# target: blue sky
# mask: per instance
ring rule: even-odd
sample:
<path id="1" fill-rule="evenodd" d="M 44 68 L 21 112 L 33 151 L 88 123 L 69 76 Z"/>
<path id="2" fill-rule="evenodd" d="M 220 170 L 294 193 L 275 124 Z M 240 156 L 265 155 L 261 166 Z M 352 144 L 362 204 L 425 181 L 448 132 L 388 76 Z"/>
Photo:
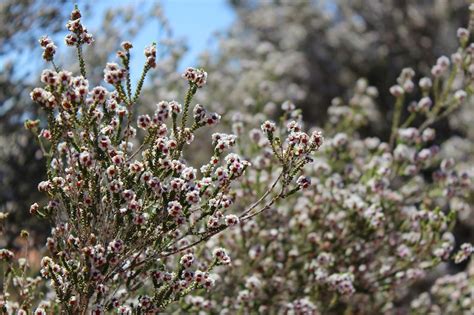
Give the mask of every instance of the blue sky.
<path id="1" fill-rule="evenodd" d="M 195 65 L 198 55 L 207 48 L 215 32 L 225 30 L 235 21 L 235 14 L 225 0 L 108 0 L 76 0 L 80 7 L 86 3 L 93 4 L 92 16 L 85 16 L 84 24 L 94 33 L 107 9 L 115 6 L 139 5 L 143 2 L 147 8 L 154 2 L 161 4 L 165 15 L 170 23 L 174 38 L 184 38 L 187 44 L 188 50 L 180 65 L 180 69 Z M 31 70 L 42 69 L 45 65 L 41 58 L 41 50 L 38 45 L 35 50 L 20 54 L 16 53 L 8 54 L 0 59 L 0 71 L 6 61 L 14 62 L 21 75 Z M 158 28 L 154 24 L 150 24 L 138 32 L 137 38 L 131 39 L 138 52 L 142 52 L 144 47 L 159 39 Z M 132 69 L 141 70 L 144 60 L 143 53 L 137 53 L 132 56 Z M 53 37 L 60 49 L 67 49 L 63 42 L 63 37 L 67 32 L 65 28 L 63 34 Z M 71 10 L 73 6 L 72 1 L 67 10 Z"/>
<path id="2" fill-rule="evenodd" d="M 160 3 L 169 22 L 175 38 L 184 38 L 188 47 L 188 51 L 182 61 L 180 68 L 184 68 L 188 66 L 193 66 L 199 54 L 209 47 L 210 42 L 213 37 L 213 33 L 227 29 L 231 25 L 235 18 L 235 14 L 228 4 L 226 0 L 162 0 L 156 2 Z M 134 46 L 140 50 L 158 37 L 158 30 L 155 25 L 149 25 L 141 30 L 137 36 L 133 41 Z M 100 21 L 99 17 L 104 13 L 106 9 L 112 6 L 136 4 L 138 1 L 128 0 L 106 0 L 99 3 L 95 8 L 96 15 L 92 21 Z M 144 60 L 141 56 L 137 56 L 131 63 L 142 64 Z M 90 25 L 90 29 L 94 30 L 94 25 Z M 152 1 L 146 1 L 147 5 Z"/>
<path id="3" fill-rule="evenodd" d="M 188 55 L 183 61 L 183 63 L 192 63 L 199 53 L 206 49 L 213 32 L 224 30 L 230 26 L 235 18 L 235 14 L 228 5 L 225 0 L 164 0 L 162 3 L 165 14 L 168 18 L 172 28 L 177 36 L 186 38 L 190 50 Z"/>

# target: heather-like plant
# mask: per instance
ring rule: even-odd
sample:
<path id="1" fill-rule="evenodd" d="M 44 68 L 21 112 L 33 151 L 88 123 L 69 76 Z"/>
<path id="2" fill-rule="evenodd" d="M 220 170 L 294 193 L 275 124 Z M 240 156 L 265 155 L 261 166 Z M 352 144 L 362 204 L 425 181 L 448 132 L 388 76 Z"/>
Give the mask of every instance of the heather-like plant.
<path id="1" fill-rule="evenodd" d="M 41 276 L 48 281 L 43 284 L 36 278 L 27 277 L 28 262 L 23 258 L 17 261 L 13 252 L 2 248 L 0 255 L 4 272 L 4 283 L 1 299 L 3 311 L 23 313 L 36 307 L 35 314 L 67 312 L 99 314 L 113 310 L 124 314 L 160 311 L 194 291 L 211 290 L 216 280 L 212 273 L 217 266 L 230 264 L 230 258 L 223 247 L 200 251 L 194 250 L 222 231 L 247 221 L 268 209 L 276 202 L 297 192 L 306 183 L 297 178 L 306 164 L 312 160 L 308 157 L 322 145 L 321 132 L 314 132 L 311 136 L 299 130 L 279 133 L 274 123 L 267 121 L 262 127 L 273 153 L 269 160 L 276 175 L 273 184 L 263 183 L 258 195 L 234 206 L 239 187 L 247 185 L 246 172 L 251 163 L 231 150 L 238 140 L 235 135 L 215 132 L 209 140 L 214 147 L 208 162 L 197 169 L 186 161 L 187 149 L 199 129 L 216 125 L 222 116 L 208 111 L 200 104 L 192 105 L 194 96 L 207 82 L 207 73 L 201 69 L 188 68 L 182 76 L 188 87 L 182 105 L 174 100 L 159 101 L 154 113 L 136 116 L 142 88 L 149 71 L 156 67 L 156 44 L 145 49 L 146 62 L 135 89 L 130 78 L 130 58 L 133 46 L 130 42 L 122 42 L 122 49 L 117 54 L 121 64 L 108 63 L 104 71 L 105 86 L 89 86 L 83 48 L 93 43 L 93 38 L 81 22 L 81 12 L 75 8 L 67 25 L 66 44 L 75 48 L 81 73 L 73 74 L 55 63 L 56 45 L 47 36 L 40 39 L 44 59 L 51 63 L 52 69 L 45 69 L 40 77 L 45 86 L 36 88 L 29 95 L 46 113 L 47 125 L 38 120 L 27 120 L 25 125 L 37 138 L 46 161 L 47 179 L 37 186 L 50 199 L 46 205 L 32 204 L 31 213 L 51 222 L 54 227 L 47 241 L 48 254 L 41 259 Z M 45 295 L 40 288 L 46 286 L 52 291 Z M 36 306 L 37 297 L 42 301 Z"/>
<path id="2" fill-rule="evenodd" d="M 415 71 L 405 67 L 390 91 L 395 101 L 390 136 L 386 141 L 377 137 L 361 137 L 357 131 L 369 122 L 378 92 L 364 80 L 358 81 L 353 97 L 346 103 L 339 99 L 334 100 L 328 111 L 328 122 L 324 129 L 327 140 L 313 163 L 304 172 L 311 177 L 298 180 L 305 191 L 296 193 L 298 199 L 284 200 L 254 222 L 243 222 L 238 230 L 230 231 L 234 236 L 220 238 L 218 245 L 228 248 L 235 255 L 233 272 L 221 272 L 220 288 L 212 296 L 215 310 L 228 313 L 353 314 L 408 313 L 408 303 L 413 297 L 413 284 L 430 278 L 428 274 L 452 258 L 456 264 L 466 260 L 473 252 L 472 246 L 466 242 L 457 250 L 452 230 L 458 213 L 468 207 L 473 195 L 471 174 L 457 169 L 453 158 L 439 158 L 439 148 L 433 124 L 447 117 L 467 101 L 473 94 L 474 44 L 470 43 L 470 30 L 461 28 L 457 32 L 460 47 L 450 58 L 441 56 L 431 70 L 431 75 L 415 81 Z M 432 303 L 427 292 L 412 303 L 410 312 L 417 314 L 444 310 L 446 314 L 470 314 L 473 309 L 472 291 L 473 287 L 472 271 L 438 279 L 431 290 Z M 295 132 L 302 129 L 301 115 L 290 102 L 282 104 L 281 126 Z M 260 178 L 272 178 L 271 170 L 264 169 L 265 162 L 258 159 L 248 171 L 254 178 L 244 196 L 250 196 L 261 184 Z M 252 147 L 271 148 L 264 134 L 255 128 L 249 134 L 241 149 Z M 234 123 L 234 129 L 244 131 L 252 128 L 254 117 L 240 117 Z M 196 312 L 203 304 L 203 297 L 189 297 L 187 303 Z M 417 89 L 422 98 L 413 98 Z M 404 119 L 401 115 L 406 109 L 409 114 Z"/>
<path id="3" fill-rule="evenodd" d="M 48 178 L 37 187 L 49 197 L 46 205 L 32 204 L 30 212 L 55 225 L 47 242 L 48 252 L 41 261 L 41 278 L 28 271 L 28 261 L 22 255 L 2 248 L 0 256 L 4 277 L 1 301 L 3 311 L 23 314 L 34 308 L 36 314 L 55 313 L 155 313 L 159 311 L 222 313 L 317 314 L 440 313 L 459 314 L 472 312 L 473 270 L 437 278 L 429 291 L 415 297 L 414 283 L 431 280 L 450 258 L 459 263 L 467 260 L 474 250 L 469 243 L 462 244 L 457 251 L 452 230 L 459 213 L 469 208 L 473 190 L 470 174 L 458 168 L 453 157 L 441 158 L 434 124 L 449 116 L 470 99 L 473 93 L 474 45 L 470 41 L 471 29 L 458 29 L 459 49 L 450 57 L 439 57 L 429 76 L 418 79 L 413 69 L 405 68 L 390 91 L 394 100 L 391 134 L 386 138 L 361 136 L 360 130 L 377 117 L 377 89 L 359 79 L 350 100 L 335 99 L 328 111 L 328 120 L 323 129 L 328 140 L 323 144 L 320 128 L 306 134 L 301 113 L 291 102 L 282 103 L 280 120 L 272 123 L 265 114 L 277 112 L 270 103 L 256 113 L 240 111 L 231 116 L 233 134 L 213 133 L 212 149 L 205 164 L 196 168 L 192 142 L 218 123 L 221 116 L 193 103 L 202 91 L 206 91 L 207 73 L 200 69 L 188 68 L 182 76 L 188 84 L 182 105 L 173 100 L 160 101 L 154 113 L 146 113 L 141 95 L 146 77 L 157 65 L 155 44 L 144 50 L 147 58 L 140 80 L 134 88 L 130 75 L 131 42 L 124 42 L 118 56 L 120 63 L 108 63 L 104 72 L 104 86 L 90 87 L 83 48 L 94 41 L 81 22 L 80 11 L 74 10 L 68 23 L 67 45 L 75 47 L 81 72 L 74 75 L 55 64 L 55 44 L 45 36 L 40 41 L 45 58 L 52 65 L 40 76 L 45 86 L 32 91 L 31 97 L 46 112 L 47 124 L 30 120 L 24 124 L 38 139 L 47 163 Z M 265 94 L 259 94 L 258 106 L 265 104 Z M 206 150 L 201 144 L 199 154 Z"/>

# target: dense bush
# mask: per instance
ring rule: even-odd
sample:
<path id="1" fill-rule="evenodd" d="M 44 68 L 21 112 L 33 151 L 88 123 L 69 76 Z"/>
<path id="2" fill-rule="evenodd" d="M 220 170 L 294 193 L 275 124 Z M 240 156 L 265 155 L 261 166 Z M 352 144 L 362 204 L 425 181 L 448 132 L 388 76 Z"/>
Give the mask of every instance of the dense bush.
<path id="1" fill-rule="evenodd" d="M 470 29 L 459 28 L 457 32 L 459 47 L 449 58 L 442 55 L 431 69 L 431 76 L 416 80 L 414 69 L 404 68 L 390 92 L 394 103 L 389 136 L 385 139 L 374 136 L 366 137 L 359 132 L 377 116 L 377 90 L 362 79 L 357 81 L 351 98 L 345 102 L 336 98 L 328 110 L 324 145 L 321 129 L 305 128 L 301 112 L 289 101 L 281 105 L 281 118 L 276 122 L 268 120 L 266 114 L 241 111 L 231 116 L 233 134 L 217 132 L 210 137 L 200 130 L 215 126 L 226 112 L 213 113 L 193 101 L 200 91 L 206 89 L 207 74 L 203 69 L 188 68 L 181 78 L 188 84 L 182 105 L 173 99 L 160 100 L 152 114 L 138 108 L 145 78 L 157 65 L 155 44 L 145 49 L 146 62 L 140 79 L 134 88 L 130 78 L 130 58 L 133 48 L 131 42 L 123 42 L 117 54 L 120 64 L 108 63 L 104 71 L 104 86 L 92 86 L 87 79 L 88 64 L 82 48 L 93 43 L 93 38 L 81 22 L 81 13 L 75 8 L 67 25 L 66 44 L 75 48 L 80 66 L 75 75 L 55 63 L 56 45 L 47 36 L 40 39 L 44 58 L 52 66 L 41 74 L 42 87 L 35 88 L 30 95 L 46 114 L 48 121 L 26 120 L 25 126 L 37 139 L 46 162 L 47 177 L 37 188 L 48 196 L 48 203 L 31 205 L 30 212 L 53 225 L 38 278 L 29 268 L 27 244 L 23 253 L 2 249 L 0 255 L 4 276 L 1 302 L 4 311 L 14 313 L 101 313 L 113 311 L 124 314 L 170 311 L 229 313 L 353 314 L 409 312 L 415 313 L 470 313 L 474 310 L 472 270 L 437 279 L 430 291 L 413 300 L 412 294 L 425 290 L 414 285 L 431 279 L 449 258 L 458 263 L 468 260 L 473 250 L 470 244 L 462 244 L 457 252 L 452 230 L 458 213 L 469 207 L 473 188 L 469 173 L 459 170 L 453 157 L 440 158 L 433 124 L 447 117 L 467 103 L 474 90 L 474 44 L 470 43 Z M 212 144 L 210 155 L 202 166 L 193 166 L 195 153 L 192 143 L 197 136 Z M 28 231 L 20 234 L 28 244 Z"/>

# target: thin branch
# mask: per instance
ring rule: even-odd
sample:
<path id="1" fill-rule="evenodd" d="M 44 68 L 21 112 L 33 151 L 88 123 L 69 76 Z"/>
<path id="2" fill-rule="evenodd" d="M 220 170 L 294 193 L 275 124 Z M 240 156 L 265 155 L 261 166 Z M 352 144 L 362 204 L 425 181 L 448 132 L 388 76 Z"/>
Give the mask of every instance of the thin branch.
<path id="1" fill-rule="evenodd" d="M 246 210 L 239 216 L 242 217 L 243 217 L 254 209 L 271 193 L 278 183 L 282 177 L 284 173 L 284 171 L 282 171 L 276 179 L 272 185 L 262 196 L 262 197 L 253 204 Z"/>

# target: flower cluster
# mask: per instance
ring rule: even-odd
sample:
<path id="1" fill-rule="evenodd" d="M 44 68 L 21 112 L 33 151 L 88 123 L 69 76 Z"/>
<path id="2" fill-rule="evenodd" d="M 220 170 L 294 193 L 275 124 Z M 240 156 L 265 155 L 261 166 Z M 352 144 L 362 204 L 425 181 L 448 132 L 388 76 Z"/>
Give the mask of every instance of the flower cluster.
<path id="1" fill-rule="evenodd" d="M 207 72 L 206 72 L 202 70 L 189 67 L 186 70 L 182 76 L 184 78 L 189 81 L 189 82 L 194 84 L 198 87 L 201 87 L 205 85 L 207 81 Z"/>
<path id="2" fill-rule="evenodd" d="M 48 37 L 44 36 L 39 39 L 40 46 L 42 47 L 43 51 L 43 59 L 47 61 L 52 61 L 56 52 L 57 47 L 56 46 L 52 40 Z"/>
<path id="3" fill-rule="evenodd" d="M 472 289 L 474 286 L 474 265 L 471 261 L 466 271 L 457 273 L 453 275 L 446 275 L 436 279 L 428 292 L 424 292 L 415 298 L 410 304 L 410 312 L 414 314 L 424 314 L 428 313 L 433 314 L 469 314 L 474 312 L 474 304 L 472 298 Z"/>
<path id="4" fill-rule="evenodd" d="M 81 23 L 81 12 L 77 8 L 72 11 L 70 18 L 66 25 L 66 26 L 70 33 L 66 35 L 65 39 L 65 43 L 69 46 L 74 46 L 84 44 L 90 45 L 93 41 L 93 36 L 88 32 L 86 27 Z"/>

